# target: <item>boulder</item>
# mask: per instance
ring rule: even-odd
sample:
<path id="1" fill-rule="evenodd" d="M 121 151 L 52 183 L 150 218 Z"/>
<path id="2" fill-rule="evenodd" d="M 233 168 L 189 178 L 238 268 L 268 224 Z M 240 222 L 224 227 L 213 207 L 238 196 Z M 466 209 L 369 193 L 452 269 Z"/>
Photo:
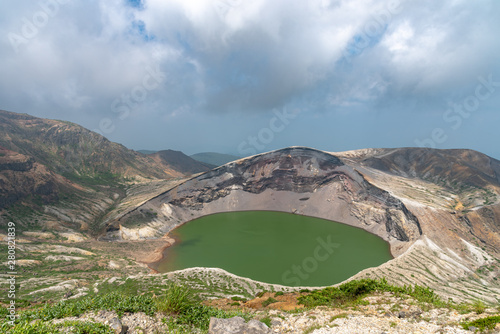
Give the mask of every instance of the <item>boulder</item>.
<path id="1" fill-rule="evenodd" d="M 108 325 L 113 329 L 116 334 L 123 334 L 127 332 L 127 327 L 122 325 L 122 324 L 119 318 L 117 317 L 115 317 L 110 320 L 109 319 Z"/>
<path id="2" fill-rule="evenodd" d="M 270 330 L 265 324 L 261 322 L 256 320 L 252 320 L 247 323 L 246 324 L 244 319 L 240 317 L 235 317 L 228 319 L 220 319 L 211 317 L 210 321 L 209 330 L 209 334 L 269 334 Z"/>

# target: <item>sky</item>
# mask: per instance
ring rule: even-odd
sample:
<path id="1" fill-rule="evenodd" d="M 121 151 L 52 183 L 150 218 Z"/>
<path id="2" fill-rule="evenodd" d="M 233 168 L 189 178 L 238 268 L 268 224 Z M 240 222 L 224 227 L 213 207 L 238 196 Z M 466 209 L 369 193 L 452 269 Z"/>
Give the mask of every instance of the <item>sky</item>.
<path id="1" fill-rule="evenodd" d="M 333 152 L 365 148 L 395 147 L 467 148 L 478 150 L 500 160 L 500 0 L 420 0 L 100 0 L 20 0 L 0 3 L 0 109 L 42 117 L 75 122 L 129 148 L 155 150 L 172 149 L 191 154 L 210 151 L 244 156 L 290 146 L 306 146 Z"/>

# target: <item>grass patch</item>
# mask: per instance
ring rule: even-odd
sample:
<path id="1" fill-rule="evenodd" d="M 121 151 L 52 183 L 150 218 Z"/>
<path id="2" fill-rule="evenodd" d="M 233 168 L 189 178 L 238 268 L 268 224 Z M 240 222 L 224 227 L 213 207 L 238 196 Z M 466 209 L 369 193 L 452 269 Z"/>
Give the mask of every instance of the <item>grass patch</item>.
<path id="1" fill-rule="evenodd" d="M 7 323 L 4 323 L 0 328 L 2 333 L 9 334 L 52 334 L 57 333 L 94 334 L 113 334 L 115 333 L 110 327 L 100 323 L 86 322 L 74 321 L 68 322 L 68 321 L 61 324 L 54 324 L 38 321 L 31 323 L 24 322 L 13 327 Z"/>
<path id="2" fill-rule="evenodd" d="M 192 290 L 188 287 L 172 284 L 170 284 L 164 296 L 155 300 L 156 308 L 159 312 L 181 314 L 187 309 L 195 304 L 196 300 Z"/>
<path id="3" fill-rule="evenodd" d="M 271 321 L 272 321 L 270 317 L 268 316 L 265 317 L 259 320 L 263 323 L 266 324 L 267 327 L 271 328 Z"/>
<path id="4" fill-rule="evenodd" d="M 336 320 L 336 319 L 347 318 L 348 316 L 348 314 L 344 313 L 340 313 L 342 314 L 335 315 L 330 318 L 330 322 L 332 322 Z"/>
<path id="5" fill-rule="evenodd" d="M 477 328 L 481 331 L 494 329 L 497 323 L 500 323 L 500 316 L 491 316 L 489 317 L 483 318 L 468 322 L 465 322 L 461 324 L 464 329 L 469 330 L 469 327 L 473 326 Z"/>
<path id="6" fill-rule="evenodd" d="M 18 313 L 19 317 L 16 321 L 14 328 L 5 321 L 1 324 L 2 333 L 16 334 L 21 333 L 60 333 L 59 327 L 50 324 L 50 320 L 70 317 L 77 317 L 89 311 L 109 310 L 114 311 L 120 316 L 127 312 L 134 313 L 143 312 L 151 317 L 160 312 L 169 316 L 169 321 L 179 328 L 196 328 L 207 331 L 209 325 L 210 317 L 225 318 L 240 316 L 249 321 L 250 315 L 241 311 L 225 311 L 200 304 L 200 300 L 190 288 L 174 284 L 170 284 L 163 295 L 154 298 L 151 294 L 137 295 L 126 294 L 122 292 L 113 292 L 101 295 L 87 296 L 77 300 L 69 300 L 56 303 L 46 303 Z M 90 323 L 75 322 L 72 326 L 71 333 L 108 333 L 108 327 Z"/>
<path id="7" fill-rule="evenodd" d="M 266 307 L 271 304 L 278 302 L 277 300 L 271 297 L 268 298 L 268 299 L 263 302 L 262 303 L 262 307 Z"/>
<path id="8" fill-rule="evenodd" d="M 391 292 L 397 295 L 400 294 L 408 295 L 421 302 L 430 303 L 438 307 L 448 306 L 448 304 L 442 301 L 439 296 L 434 293 L 431 289 L 419 286 L 418 285 L 401 287 L 389 285 L 385 279 L 376 280 L 372 279 L 362 279 L 347 282 L 337 287 L 328 287 L 324 289 L 315 291 L 307 295 L 302 296 L 298 298 L 298 302 L 308 307 L 313 307 L 323 305 L 336 307 L 357 305 L 361 303 L 362 299 L 369 294 L 376 291 L 383 292 Z"/>
<path id="9" fill-rule="evenodd" d="M 304 330 L 303 334 L 309 334 L 316 330 L 317 329 L 323 328 L 319 325 L 313 325 L 309 327 Z"/>
<path id="10" fill-rule="evenodd" d="M 125 295 L 115 292 L 103 295 L 98 295 L 94 297 L 85 297 L 79 300 L 74 300 L 62 301 L 55 304 L 47 303 L 40 307 L 21 313 L 18 322 L 38 320 L 48 321 L 54 319 L 58 319 L 75 316 L 79 316 L 88 311 L 111 310 L 115 310 L 119 316 L 126 312 L 143 312 L 149 315 L 153 315 L 156 310 L 154 299 L 150 296 L 145 295 L 133 296 Z"/>
<path id="11" fill-rule="evenodd" d="M 479 300 L 477 300 L 473 302 L 471 306 L 473 311 L 478 314 L 483 314 L 486 308 L 485 304 L 481 301 Z"/>

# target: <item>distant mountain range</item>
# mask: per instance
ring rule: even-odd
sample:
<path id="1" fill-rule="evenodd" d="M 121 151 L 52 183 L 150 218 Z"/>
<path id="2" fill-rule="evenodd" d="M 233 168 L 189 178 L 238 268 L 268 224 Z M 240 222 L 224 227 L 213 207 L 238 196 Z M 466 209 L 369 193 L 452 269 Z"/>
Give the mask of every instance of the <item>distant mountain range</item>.
<path id="1" fill-rule="evenodd" d="M 206 152 L 202 153 L 198 153 L 190 156 L 192 158 L 198 161 L 215 166 L 220 166 L 233 161 L 241 159 L 242 158 L 237 156 L 226 154 L 224 154 L 212 152 Z"/>
<path id="2" fill-rule="evenodd" d="M 156 161 L 167 164 L 176 170 L 181 171 L 185 174 L 193 174 L 207 171 L 217 166 L 208 165 L 194 159 L 190 157 L 179 151 L 169 150 L 164 150 L 151 154 L 147 155 L 152 158 Z"/>
<path id="3" fill-rule="evenodd" d="M 203 163 L 207 166 L 213 168 L 220 166 L 225 164 L 242 158 L 238 156 L 213 152 L 205 152 L 201 153 L 190 155 L 190 157 L 195 160 Z M 145 154 L 151 155 L 159 151 L 147 150 L 138 150 L 138 152 Z"/>

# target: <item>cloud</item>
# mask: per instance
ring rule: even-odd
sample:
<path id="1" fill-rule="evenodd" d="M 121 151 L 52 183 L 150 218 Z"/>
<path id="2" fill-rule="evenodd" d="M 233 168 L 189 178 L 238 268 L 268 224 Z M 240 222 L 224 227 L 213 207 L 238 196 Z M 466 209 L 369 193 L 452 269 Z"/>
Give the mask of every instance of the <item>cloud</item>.
<path id="1" fill-rule="evenodd" d="M 195 117 L 230 127 L 222 118 L 242 117 L 249 122 L 265 124 L 273 109 L 300 107 L 313 121 L 316 115 L 325 113 L 357 116 L 359 112 L 408 114 L 433 114 L 439 118 L 447 104 L 471 93 L 479 75 L 500 77 L 500 41 L 496 35 L 500 28 L 500 3 L 493 0 L 473 2 L 457 0 L 412 2 L 404 0 L 312 0 L 308 1 L 222 0 L 89 0 L 43 0 L 39 2 L 23 1 L 0 5 L 0 94 L 1 108 L 76 121 L 96 128 L 102 118 L 109 118 L 124 129 L 111 134 L 125 133 L 131 119 L 146 124 L 175 128 L 178 120 Z M 123 100 L 139 89 L 148 74 L 148 68 L 158 68 L 166 78 L 141 101 L 132 101 L 127 121 L 113 110 L 114 100 Z"/>

